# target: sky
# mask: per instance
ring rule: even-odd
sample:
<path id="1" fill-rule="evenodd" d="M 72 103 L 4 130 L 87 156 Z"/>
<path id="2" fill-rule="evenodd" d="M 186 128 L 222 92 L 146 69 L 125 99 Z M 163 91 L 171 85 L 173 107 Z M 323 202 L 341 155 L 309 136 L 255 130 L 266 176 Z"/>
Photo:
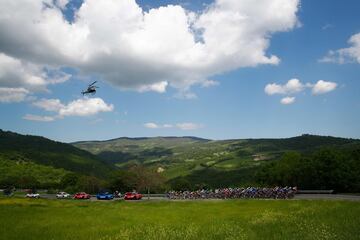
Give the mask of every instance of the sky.
<path id="1" fill-rule="evenodd" d="M 119 137 L 194 136 L 212 139 L 267 138 L 282 138 L 308 134 L 327 135 L 360 139 L 360 2 L 356 0 L 339 1 L 317 0 L 259 0 L 256 5 L 250 0 L 196 0 L 192 1 L 170 0 L 151 1 L 147 0 L 72 0 L 14 1 L 0 0 L 0 129 L 26 134 L 39 135 L 55 140 L 66 142 L 85 140 L 105 140 Z M 82 96 L 81 91 L 94 81 L 99 88 L 94 96 Z"/>

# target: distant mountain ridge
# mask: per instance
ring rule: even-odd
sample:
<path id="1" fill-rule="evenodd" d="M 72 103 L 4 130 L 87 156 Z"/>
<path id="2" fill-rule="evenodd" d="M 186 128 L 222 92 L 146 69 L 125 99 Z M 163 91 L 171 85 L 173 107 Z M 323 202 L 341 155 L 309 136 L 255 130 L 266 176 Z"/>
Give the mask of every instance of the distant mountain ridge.
<path id="1" fill-rule="evenodd" d="M 128 140 L 139 141 L 143 140 L 162 139 L 191 139 L 199 141 L 212 141 L 211 139 L 207 139 L 193 136 L 158 136 L 154 137 L 123 137 L 115 138 L 107 140 L 89 140 L 70 142 L 70 144 L 74 145 L 83 143 L 94 142 L 108 142 L 120 140 Z"/>

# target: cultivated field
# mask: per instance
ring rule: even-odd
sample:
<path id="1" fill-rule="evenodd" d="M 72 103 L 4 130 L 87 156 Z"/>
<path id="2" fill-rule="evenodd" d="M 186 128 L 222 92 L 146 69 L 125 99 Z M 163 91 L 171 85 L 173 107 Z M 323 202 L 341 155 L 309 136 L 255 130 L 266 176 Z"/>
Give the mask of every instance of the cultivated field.
<path id="1" fill-rule="evenodd" d="M 349 201 L 299 200 L 258 200 L 194 201 L 160 201 L 126 202 L 122 201 L 100 202 L 64 200 L 27 199 L 13 198 L 0 198 L 0 239 L 110 239 L 237 239 L 360 239 L 360 203 Z"/>

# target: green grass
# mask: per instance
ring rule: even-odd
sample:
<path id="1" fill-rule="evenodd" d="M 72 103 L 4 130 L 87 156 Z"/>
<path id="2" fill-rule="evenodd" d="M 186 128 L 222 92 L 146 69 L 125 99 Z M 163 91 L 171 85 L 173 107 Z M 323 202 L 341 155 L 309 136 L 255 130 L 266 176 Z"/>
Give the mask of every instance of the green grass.
<path id="1" fill-rule="evenodd" d="M 194 201 L 172 202 L 167 201 L 149 202 L 101 202 L 45 200 L 10 198 L 11 199 L 1 198 L 0 203 L 0 239 L 104 239 L 154 239 L 158 240 L 167 239 L 360 239 L 359 232 L 360 216 L 360 203 L 344 201 L 256 200 L 202 201 Z"/>

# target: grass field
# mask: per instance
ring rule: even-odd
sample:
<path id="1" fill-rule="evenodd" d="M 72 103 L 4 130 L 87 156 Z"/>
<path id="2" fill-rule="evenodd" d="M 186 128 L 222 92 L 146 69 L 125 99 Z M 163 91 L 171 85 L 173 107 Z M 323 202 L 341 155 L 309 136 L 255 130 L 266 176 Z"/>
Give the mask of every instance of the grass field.
<path id="1" fill-rule="evenodd" d="M 11 198 L 10 199 L 2 198 L 0 202 L 0 239 L 104 239 L 154 239 L 158 240 L 165 239 L 360 239 L 360 202 L 341 201 L 257 200 L 200 201 L 172 202 L 168 201 L 146 202 L 125 202 L 121 201 L 109 202 L 86 202 L 70 200 L 43 200 Z"/>

